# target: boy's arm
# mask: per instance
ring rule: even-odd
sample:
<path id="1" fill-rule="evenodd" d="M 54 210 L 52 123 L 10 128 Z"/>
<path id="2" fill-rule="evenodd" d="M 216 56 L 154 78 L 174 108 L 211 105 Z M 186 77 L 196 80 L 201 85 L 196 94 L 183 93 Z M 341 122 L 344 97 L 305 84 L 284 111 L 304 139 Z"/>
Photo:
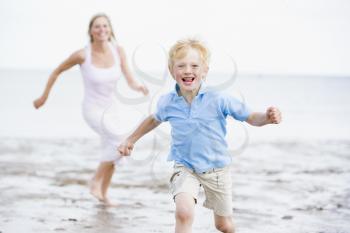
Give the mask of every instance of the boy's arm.
<path id="1" fill-rule="evenodd" d="M 134 145 L 136 142 L 138 140 L 144 135 L 152 130 L 162 123 L 158 121 L 153 117 L 155 116 L 151 115 L 150 116 L 146 118 L 130 136 L 118 147 L 118 151 L 119 151 L 121 155 L 126 156 L 130 155 L 130 154 L 133 149 Z"/>
<path id="2" fill-rule="evenodd" d="M 246 121 L 248 123 L 254 126 L 262 126 L 268 124 L 278 124 L 280 123 L 282 119 L 280 110 L 278 108 L 274 107 L 269 107 L 266 111 L 266 113 L 255 112 L 251 113 Z"/>

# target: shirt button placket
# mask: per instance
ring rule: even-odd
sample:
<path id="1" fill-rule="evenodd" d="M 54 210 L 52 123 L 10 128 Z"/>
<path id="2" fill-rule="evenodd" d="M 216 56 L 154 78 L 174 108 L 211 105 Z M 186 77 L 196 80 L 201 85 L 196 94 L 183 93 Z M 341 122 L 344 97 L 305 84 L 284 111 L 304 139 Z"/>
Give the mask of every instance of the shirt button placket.
<path id="1" fill-rule="evenodd" d="M 189 108 L 189 118 L 193 119 L 191 118 L 193 118 L 193 114 L 195 109 L 195 105 L 196 97 L 192 102 Z"/>

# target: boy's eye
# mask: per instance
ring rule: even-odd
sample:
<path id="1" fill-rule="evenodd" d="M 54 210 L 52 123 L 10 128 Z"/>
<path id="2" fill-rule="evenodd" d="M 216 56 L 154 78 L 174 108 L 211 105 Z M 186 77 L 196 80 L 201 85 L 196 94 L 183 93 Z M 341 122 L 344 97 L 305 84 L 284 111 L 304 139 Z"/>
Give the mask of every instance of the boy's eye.
<path id="1" fill-rule="evenodd" d="M 198 68 L 200 66 L 198 65 L 192 65 L 193 68 Z"/>

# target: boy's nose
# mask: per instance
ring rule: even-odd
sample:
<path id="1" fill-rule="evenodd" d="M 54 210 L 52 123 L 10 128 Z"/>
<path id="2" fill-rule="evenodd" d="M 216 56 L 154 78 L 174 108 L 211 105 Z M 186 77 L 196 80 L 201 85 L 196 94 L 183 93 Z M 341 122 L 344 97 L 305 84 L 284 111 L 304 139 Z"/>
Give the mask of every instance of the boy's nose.
<path id="1" fill-rule="evenodd" d="M 190 66 L 186 66 L 185 69 L 185 73 L 191 73 L 192 71 L 191 67 Z"/>

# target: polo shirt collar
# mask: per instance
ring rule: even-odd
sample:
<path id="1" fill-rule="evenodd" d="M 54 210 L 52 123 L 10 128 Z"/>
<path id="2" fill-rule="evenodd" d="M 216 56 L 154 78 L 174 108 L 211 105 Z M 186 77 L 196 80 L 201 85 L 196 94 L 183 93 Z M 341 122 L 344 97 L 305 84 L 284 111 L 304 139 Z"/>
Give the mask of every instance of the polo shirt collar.
<path id="1" fill-rule="evenodd" d="M 200 88 L 197 95 L 201 95 L 206 93 L 209 89 L 206 84 L 202 81 Z M 175 87 L 174 93 L 177 95 L 175 96 L 179 96 L 178 94 L 180 89 L 178 84 L 176 82 Z"/>

